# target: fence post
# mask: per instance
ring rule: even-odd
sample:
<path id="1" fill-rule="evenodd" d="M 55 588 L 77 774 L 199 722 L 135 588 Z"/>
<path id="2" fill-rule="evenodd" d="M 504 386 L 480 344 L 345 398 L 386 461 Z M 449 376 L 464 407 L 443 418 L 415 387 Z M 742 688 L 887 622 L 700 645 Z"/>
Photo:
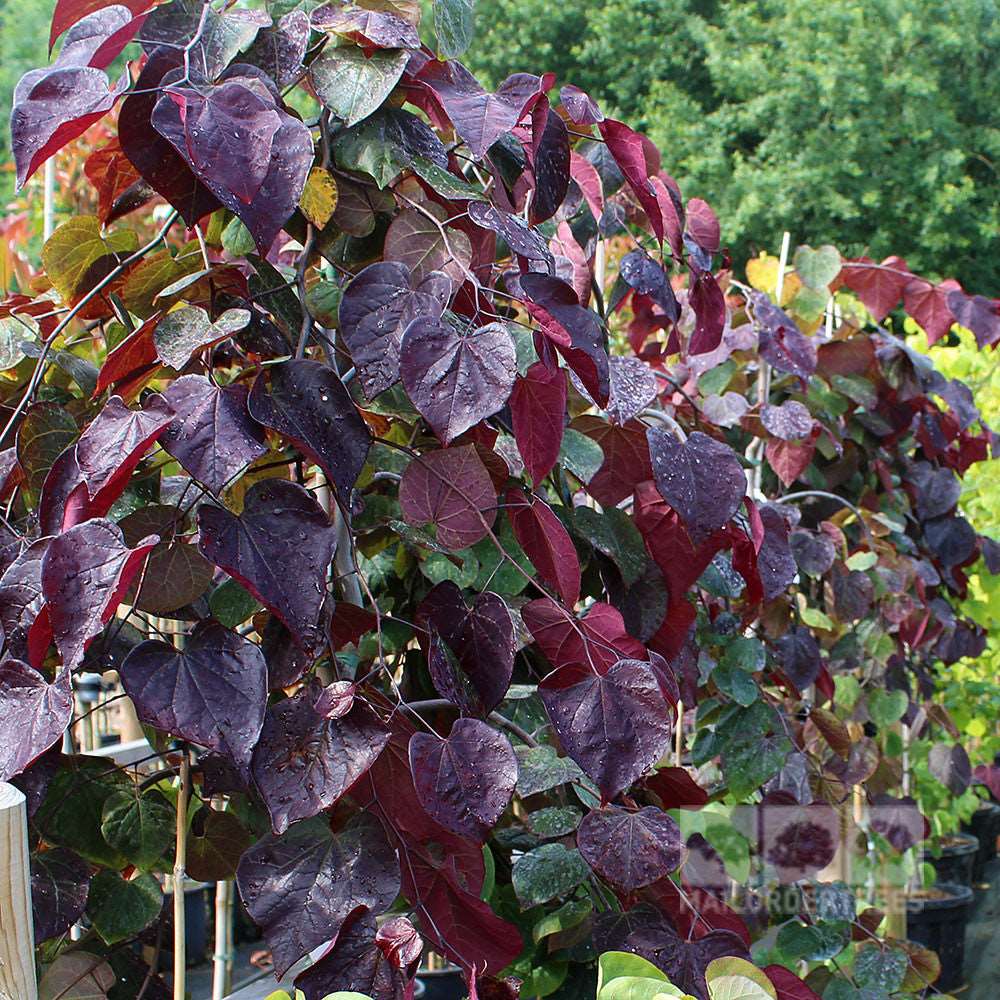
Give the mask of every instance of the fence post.
<path id="1" fill-rule="evenodd" d="M 37 1000 L 28 848 L 26 798 L 20 791 L 8 783 L 0 783 L 0 1000 Z"/>

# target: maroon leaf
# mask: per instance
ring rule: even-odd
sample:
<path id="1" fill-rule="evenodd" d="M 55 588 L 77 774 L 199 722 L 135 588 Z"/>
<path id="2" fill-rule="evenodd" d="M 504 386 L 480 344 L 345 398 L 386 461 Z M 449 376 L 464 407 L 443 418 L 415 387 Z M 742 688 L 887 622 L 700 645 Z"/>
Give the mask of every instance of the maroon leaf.
<path id="1" fill-rule="evenodd" d="M 149 8 L 152 0 L 57 0 L 52 18 L 49 42 L 49 50 L 53 48 L 57 39 L 75 24 L 95 12 L 100 11 L 113 5 L 126 7 L 134 16 Z"/>
<path id="2" fill-rule="evenodd" d="M 708 793 L 695 782 L 688 771 L 682 767 L 661 767 L 643 780 L 643 786 L 659 798 L 663 809 L 684 808 L 700 808 L 708 802 Z"/>
<path id="3" fill-rule="evenodd" d="M 955 320 L 948 303 L 951 295 L 960 289 L 958 283 L 950 279 L 935 285 L 923 278 L 913 278 L 903 289 L 904 308 L 911 318 L 923 328 L 930 344 L 934 344 L 948 333 Z"/>
<path id="4" fill-rule="evenodd" d="M 805 982 L 784 966 L 776 965 L 767 965 L 763 970 L 774 986 L 778 996 L 778 1000 L 820 1000 L 819 995 L 812 990 Z"/>
<path id="5" fill-rule="evenodd" d="M 862 302 L 871 313 L 876 322 L 881 322 L 899 303 L 903 290 L 912 277 L 904 259 L 891 255 L 878 266 L 869 257 L 862 257 L 845 263 L 841 271 L 841 278 L 846 286 L 857 293 Z"/>
<path id="6" fill-rule="evenodd" d="M 652 172 L 647 161 L 643 137 L 618 120 L 604 119 L 598 126 L 611 154 L 646 214 L 653 232 L 662 244 L 666 231 L 659 202 L 649 178 Z"/>
<path id="7" fill-rule="evenodd" d="M 664 267 L 641 249 L 637 249 L 624 256 L 619 267 L 619 275 L 625 284 L 641 295 L 647 296 L 657 305 L 670 320 L 676 320 L 679 315 L 679 306 Z"/>
<path id="8" fill-rule="evenodd" d="M 591 811 L 584 817 L 577 832 L 577 842 L 581 855 L 595 872 L 617 889 L 629 892 L 650 884 L 668 875 L 679 867 L 682 859 L 682 838 L 680 828 L 664 811 L 648 806 L 635 812 L 614 805 Z"/>
<path id="9" fill-rule="evenodd" d="M 336 533 L 322 508 L 302 486 L 283 480 L 270 479 L 255 483 L 247 493 L 243 513 L 237 516 L 220 507 L 202 505 L 197 513 L 200 535 L 199 547 L 205 556 L 236 579 L 285 623 L 300 646 L 310 648 L 323 643 L 322 631 L 317 626 L 326 592 L 327 573 L 336 545 Z"/>
<path id="10" fill-rule="evenodd" d="M 160 434 L 172 421 L 174 413 L 163 396 L 153 395 L 142 410 L 130 410 L 119 396 L 113 396 L 85 430 L 76 444 L 76 460 L 91 499 L 101 503 L 101 497 L 115 499 L 120 495 L 138 464 Z"/>
<path id="11" fill-rule="evenodd" d="M 191 227 L 204 216 L 220 207 L 218 199 L 198 179 L 174 146 L 154 129 L 151 117 L 160 95 L 163 78 L 183 65 L 183 53 L 179 47 L 163 46 L 152 51 L 136 82 L 134 90 L 123 103 L 118 122 L 119 141 L 125 154 L 141 175 L 144 181 L 178 210 L 186 223 Z"/>
<path id="12" fill-rule="evenodd" d="M 768 441 L 765 448 L 765 456 L 769 464 L 784 485 L 789 486 L 799 478 L 809 465 L 815 453 L 815 442 L 819 429 L 815 427 L 812 435 L 805 442 L 790 442 L 774 439 Z"/>
<path id="13" fill-rule="evenodd" d="M 554 259 L 544 235 L 517 215 L 503 211 L 488 203 L 476 201 L 469 204 L 468 208 L 469 218 L 479 227 L 490 230 L 500 235 L 514 253 L 531 261 L 539 261 L 547 265 L 550 273 L 554 268 Z"/>
<path id="14" fill-rule="evenodd" d="M 130 78 L 127 70 L 112 87 L 104 71 L 89 65 L 56 65 L 49 69 L 31 71 L 22 78 L 15 89 L 11 117 L 11 145 L 17 169 L 17 186 L 21 187 L 34 172 L 51 156 L 107 114 L 130 85 Z"/>
<path id="15" fill-rule="evenodd" d="M 250 67 L 237 67 L 241 75 L 214 85 L 180 86 L 166 78 L 167 87 L 153 109 L 151 120 L 156 131 L 171 143 L 199 181 L 227 208 L 240 218 L 253 237 L 260 252 L 264 255 L 298 204 L 314 156 L 311 132 L 301 121 L 278 108 L 273 94 L 267 100 L 260 95 L 259 77 L 249 75 Z"/>
<path id="16" fill-rule="evenodd" d="M 752 295 L 754 307 L 754 316 L 759 328 L 759 350 L 761 357 L 779 371 L 790 373 L 806 379 L 816 371 L 817 355 L 815 344 L 800 331 L 792 319 L 763 293 L 757 292 Z"/>
<path id="17" fill-rule="evenodd" d="M 339 376 L 324 364 L 306 359 L 296 359 L 269 368 L 269 385 L 262 374 L 256 381 L 248 401 L 249 411 L 253 418 L 292 441 L 313 461 L 320 466 L 334 485 L 343 503 L 347 503 L 355 483 L 364 465 L 370 445 L 370 433 Z"/>
<path id="18" fill-rule="evenodd" d="M 247 409 L 248 388 L 240 383 L 219 387 L 205 376 L 193 374 L 180 377 L 168 386 L 164 395 L 175 415 L 159 441 L 166 452 L 174 456 L 185 470 L 217 496 L 238 473 L 267 451 L 263 429 L 250 416 Z"/>
<path id="19" fill-rule="evenodd" d="M 783 440 L 795 440 L 807 437 L 813 429 L 814 421 L 806 406 L 794 400 L 787 400 L 778 406 L 765 404 L 761 410 L 761 420 L 766 430 L 771 434 Z"/>
<path id="20" fill-rule="evenodd" d="M 410 740 L 409 754 L 415 789 L 421 805 L 434 820 L 452 832 L 483 842 L 509 803 L 517 780 L 517 760 L 507 737 L 478 719 L 462 718 L 455 721 L 446 740 L 427 733 L 415 733 Z"/>
<path id="21" fill-rule="evenodd" d="M 764 600 L 772 600 L 784 591 L 796 576 L 797 567 L 789 546 L 787 525 L 781 514 L 768 504 L 760 509 L 760 516 L 764 526 L 764 538 L 757 556 L 757 567 L 763 588 Z"/>
<path id="22" fill-rule="evenodd" d="M 259 67 L 282 89 L 296 81 L 301 74 L 310 34 L 309 16 L 304 10 L 291 10 L 274 25 L 259 31 L 251 48 L 240 56 L 240 62 Z"/>
<path id="23" fill-rule="evenodd" d="M 366 395 L 370 400 L 399 381 L 399 354 L 403 333 L 411 321 L 422 315 L 434 320 L 440 317 L 451 296 L 451 280 L 443 273 L 435 272 L 414 288 L 409 268 L 398 262 L 380 261 L 365 268 L 351 281 L 343 295 L 339 310 L 340 329 L 358 371 Z"/>
<path id="24" fill-rule="evenodd" d="M 414 974 L 423 950 L 423 941 L 408 917 L 393 917 L 380 925 L 375 938 L 376 943 L 393 966 L 410 977 Z"/>
<path id="25" fill-rule="evenodd" d="M 428 452 L 410 462 L 403 475 L 399 491 L 399 500 L 404 518 L 412 525 L 435 524 L 439 543 L 449 549 L 461 549 L 471 546 L 487 535 L 495 517 L 496 494 L 490 477 L 472 444 L 460 447 Z"/>
<path id="26" fill-rule="evenodd" d="M 41 577 L 42 561 L 51 539 L 44 537 L 35 541 L 18 555 L 0 578 L 0 625 L 3 631 L 5 649 L 8 655 L 34 663 L 41 663 L 51 641 L 51 629 L 47 613 L 41 614 L 43 603 Z"/>
<path id="27" fill-rule="evenodd" d="M 294 980 L 295 989 L 302 991 L 306 1000 L 320 1000 L 338 992 L 356 993 L 378 1000 L 404 1000 L 406 979 L 376 942 L 376 929 L 374 920 L 363 912 L 355 917 L 342 930 L 329 950 Z"/>
<path id="28" fill-rule="evenodd" d="M 357 644 L 364 635 L 376 628 L 377 618 L 371 611 L 340 600 L 335 607 L 328 629 L 331 646 L 335 650 L 339 650 L 350 644 Z"/>
<path id="29" fill-rule="evenodd" d="M 588 436 L 599 444 L 604 455 L 604 462 L 587 486 L 587 491 L 603 506 L 615 505 L 632 494 L 638 485 L 653 478 L 645 425 L 636 419 L 619 428 L 598 417 L 586 414 L 573 421 L 572 428 Z"/>
<path id="30" fill-rule="evenodd" d="M 161 640 L 149 640 L 135 647 L 124 660 L 120 670 L 123 686 L 132 700 L 141 721 L 171 735 L 200 745 L 223 754 L 243 772 L 247 769 L 262 726 L 267 697 L 267 667 L 261 651 L 255 644 L 210 619 L 198 623 L 181 650 Z"/>
<path id="31" fill-rule="evenodd" d="M 578 620 L 568 611 L 549 598 L 541 598 L 525 605 L 521 612 L 524 623 L 550 663 L 557 668 L 569 665 L 585 665 L 597 673 L 604 673 L 621 658 L 643 659 L 646 650 L 641 643 L 627 634 L 621 613 L 610 605 L 598 602 L 591 606 L 584 617 Z"/>
<path id="32" fill-rule="evenodd" d="M 699 198 L 693 198 L 688 201 L 685 212 L 686 222 L 686 235 L 690 237 L 698 247 L 707 253 L 712 254 L 718 251 L 720 246 L 720 225 L 717 217 L 708 203 Z"/>
<path id="33" fill-rule="evenodd" d="M 87 647 L 109 621 L 159 538 L 154 535 L 141 541 L 132 550 L 126 545 L 120 528 L 103 518 L 94 518 L 73 527 L 51 541 L 43 557 L 41 573 L 42 589 L 56 644 L 66 668 L 72 670 L 81 663 Z"/>
<path id="34" fill-rule="evenodd" d="M 532 150 L 531 158 L 534 177 L 534 193 L 530 203 L 529 215 L 531 223 L 536 225 L 551 218 L 563 203 L 568 192 L 570 179 L 570 148 L 568 131 L 565 123 L 548 105 L 547 101 L 539 105 L 546 110 L 540 135 L 535 135 L 535 128 L 533 123 Z"/>
<path id="35" fill-rule="evenodd" d="M 469 608 L 458 587 L 451 581 L 444 581 L 431 590 L 417 610 L 416 622 L 433 630 L 428 657 L 433 681 L 440 692 L 467 713 L 485 715 L 494 710 L 507 693 L 514 665 L 515 643 L 514 627 L 509 609 L 498 595 L 488 592 L 478 595 Z M 446 651 L 434 648 L 434 631 L 452 654 L 449 658 Z M 456 669 L 464 673 L 464 678 L 456 675 Z"/>
<path id="36" fill-rule="evenodd" d="M 31 892 L 34 939 L 39 943 L 66 933 L 84 914 L 89 893 L 91 871 L 89 865 L 73 851 L 58 847 L 33 854 L 31 858 Z"/>
<path id="37" fill-rule="evenodd" d="M 604 117 L 597 103 L 586 93 L 574 85 L 564 85 L 560 91 L 560 100 L 570 117 L 576 124 L 587 125 L 597 124 L 602 121 Z"/>
<path id="38" fill-rule="evenodd" d="M 562 441 L 567 394 L 566 376 L 564 371 L 558 367 L 551 369 L 539 361 L 530 366 L 524 377 L 517 377 L 510 399 L 512 426 L 519 451 L 535 488 L 552 469 L 558 458 Z"/>
<path id="39" fill-rule="evenodd" d="M 400 353 L 400 362 L 403 384 L 410 398 L 445 445 L 479 422 L 502 408 L 510 395 L 516 374 L 515 351 L 511 335 L 502 323 L 495 322 L 474 330 L 462 330 L 447 321 L 421 316 L 411 321 L 403 336 Z"/>
<path id="40" fill-rule="evenodd" d="M 950 745 L 938 743 L 931 748 L 928 759 L 928 764 L 931 774 L 947 787 L 954 797 L 963 794 L 972 782 L 972 770 L 970 761 L 966 750 L 960 744 Z"/>
<path id="41" fill-rule="evenodd" d="M 390 11 L 369 10 L 353 4 L 341 6 L 328 3 L 312 12 L 312 24 L 314 28 L 344 36 L 366 47 L 387 48 L 420 48 L 420 40 L 416 28 L 404 18 Z"/>
<path id="42" fill-rule="evenodd" d="M 992 300 L 980 295 L 968 295 L 959 290 L 952 290 L 947 295 L 947 305 L 957 322 L 973 332 L 980 350 L 995 344 L 1000 340 L 1000 314 L 996 300 Z"/>
<path id="43" fill-rule="evenodd" d="M 506 496 L 507 511 L 516 539 L 543 580 L 558 591 L 565 604 L 571 607 L 576 604 L 580 594 L 581 572 L 576 550 L 566 528 L 548 505 L 536 497 L 529 497 L 519 490 L 513 489 Z"/>
<path id="44" fill-rule="evenodd" d="M 662 427 L 652 427 L 646 432 L 658 492 L 682 518 L 693 540 L 700 541 L 726 524 L 737 511 L 746 493 L 746 478 L 735 452 L 727 445 L 695 430 L 683 443 Z"/>
<path id="45" fill-rule="evenodd" d="M 580 666 L 563 666 L 547 676 L 537 690 L 565 751 L 598 786 L 606 800 L 611 799 L 645 773 L 669 749 L 672 730 L 669 710 L 650 664 L 641 660 L 621 659 L 602 676 Z"/>
<path id="46" fill-rule="evenodd" d="M 688 354 L 693 355 L 706 354 L 716 350 L 721 344 L 727 318 L 725 298 L 714 276 L 708 271 L 696 273 L 689 295 L 689 301 L 695 314 L 696 324 L 688 346 Z"/>
<path id="47" fill-rule="evenodd" d="M 517 73 L 504 80 L 495 93 L 486 92 L 473 75 L 462 65 L 456 62 L 428 61 L 418 74 L 417 79 L 431 90 L 452 122 L 456 131 L 467 144 L 474 159 L 482 159 L 488 149 L 500 138 L 511 131 L 530 109 L 532 102 L 547 89 L 545 79 L 526 73 Z"/>
<path id="48" fill-rule="evenodd" d="M 322 690 L 315 683 L 301 688 L 294 696 L 268 708 L 259 741 L 253 755 L 252 767 L 254 780 L 268 810 L 274 832 L 279 835 L 297 820 L 309 818 L 332 806 L 364 775 L 388 742 L 389 733 L 371 709 L 357 698 L 347 715 L 332 720 L 314 708 Z"/>
<path id="49" fill-rule="evenodd" d="M 72 718 L 74 702 L 69 668 L 62 668 L 52 684 L 26 663 L 15 659 L 6 659 L 0 665 L 0 702 L 3 706 L 3 720 L 0 729 L 0 781 L 7 781 L 24 770 L 62 737 Z"/>
<path id="50" fill-rule="evenodd" d="M 267 835 L 243 855 L 236 874 L 240 893 L 249 913 L 263 931 L 274 959 L 276 975 L 280 977 L 299 959 L 337 935 L 344 924 L 359 909 L 373 916 L 383 913 L 395 900 L 400 888 L 399 863 L 378 822 L 362 814 L 353 818 L 344 829 L 332 833 L 327 817 L 317 817 L 297 824 L 280 836 Z"/>

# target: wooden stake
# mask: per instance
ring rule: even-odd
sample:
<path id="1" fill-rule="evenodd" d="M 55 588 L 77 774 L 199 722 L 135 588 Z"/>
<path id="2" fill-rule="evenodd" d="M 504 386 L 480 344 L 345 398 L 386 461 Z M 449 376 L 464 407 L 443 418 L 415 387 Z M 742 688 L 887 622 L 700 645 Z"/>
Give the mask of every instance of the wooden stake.
<path id="1" fill-rule="evenodd" d="M 216 883 L 215 900 L 215 950 L 213 958 L 213 983 L 212 1000 L 224 1000 L 231 991 L 232 976 L 231 929 L 233 902 L 233 881 L 221 881 Z"/>
<path id="2" fill-rule="evenodd" d="M 184 747 L 180 773 L 180 785 L 177 804 L 175 863 L 173 871 L 174 913 L 174 931 L 173 954 L 174 963 L 173 986 L 174 1000 L 185 1000 L 186 988 L 185 898 L 186 864 L 187 806 L 190 780 L 190 766 L 188 750 Z"/>
<path id="3" fill-rule="evenodd" d="M 33 929 L 31 905 L 26 803 L 25 796 L 12 785 L 0 782 L 0 1000 L 37 1000 L 37 986 L 35 974 Z"/>
<path id="4" fill-rule="evenodd" d="M 677 706 L 677 715 L 675 735 L 675 766 L 681 766 L 682 760 L 683 734 L 683 728 L 684 706 L 683 701 L 679 700 Z"/>

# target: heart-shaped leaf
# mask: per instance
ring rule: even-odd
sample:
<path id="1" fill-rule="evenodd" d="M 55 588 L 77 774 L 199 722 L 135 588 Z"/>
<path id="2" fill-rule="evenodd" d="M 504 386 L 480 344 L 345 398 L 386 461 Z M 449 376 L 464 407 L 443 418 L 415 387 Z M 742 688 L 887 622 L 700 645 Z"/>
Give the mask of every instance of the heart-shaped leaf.
<path id="1" fill-rule="evenodd" d="M 603 878 L 618 889 L 629 892 L 650 884 L 668 875 L 679 867 L 682 859 L 682 835 L 679 827 L 664 811 L 648 806 L 633 813 L 616 805 L 593 810 L 584 817 L 577 834 L 577 843 L 584 860 Z"/>
<path id="2" fill-rule="evenodd" d="M 378 822 L 361 814 L 335 833 L 326 818 L 318 817 L 296 824 L 281 836 L 267 835 L 245 853 L 239 863 L 237 878 L 241 896 L 255 922 L 262 928 L 274 958 L 276 973 L 280 977 L 300 958 L 337 935 L 344 922 L 360 908 L 373 915 L 381 914 L 393 903 L 400 889 L 399 863 Z"/>
<path id="3" fill-rule="evenodd" d="M 153 875 L 143 873 L 130 880 L 125 880 L 117 871 L 103 870 L 96 875 L 91 884 L 87 908 L 87 914 L 93 927 L 107 944 L 112 945 L 130 938 L 153 922 L 159 914 L 162 906 L 163 896 L 159 883 Z"/>
<path id="4" fill-rule="evenodd" d="M 797 248 L 793 259 L 796 272 L 808 288 L 825 291 L 840 273 L 842 263 L 840 254 L 835 247 L 826 244 L 816 249 L 805 245 Z"/>
<path id="5" fill-rule="evenodd" d="M 247 309 L 230 309 L 221 314 L 217 320 L 212 322 L 205 310 L 197 306 L 185 306 L 168 312 L 156 326 L 153 335 L 153 341 L 159 360 L 179 371 L 184 368 L 194 353 L 205 347 L 225 339 L 247 326 L 252 316 Z"/>
<path id="6" fill-rule="evenodd" d="M 563 524 L 548 505 L 534 496 L 529 497 L 519 490 L 511 490 L 506 496 L 507 510 L 516 539 L 543 580 L 557 589 L 565 604 L 571 607 L 579 600 L 581 578 L 579 561 L 573 543 Z"/>
<path id="7" fill-rule="evenodd" d="M 139 645 L 129 653 L 121 667 L 122 682 L 143 722 L 171 735 L 223 753 L 239 769 L 246 770 L 262 727 L 267 696 L 267 666 L 261 651 L 255 644 L 211 620 L 198 623 L 181 650 L 160 640 L 150 640 Z"/>
<path id="8" fill-rule="evenodd" d="M 326 48 L 310 65 L 309 73 L 316 93 L 323 104 L 349 128 L 366 118 L 381 106 L 399 81 L 411 54 L 403 49 L 366 50 L 353 46 Z"/>
<path id="9" fill-rule="evenodd" d="M 409 748 L 410 765 L 418 798 L 425 811 L 441 825 L 455 833 L 484 841 L 510 801 L 517 779 L 517 762 L 509 740 L 484 722 L 476 719 L 462 718 L 455 722 L 448 737 L 444 739 L 425 733 L 414 733 Z"/>
<path id="10" fill-rule="evenodd" d="M 88 898 L 91 875 L 90 867 L 73 851 L 59 847 L 33 854 L 31 858 L 31 897 L 35 941 L 39 943 L 67 932 L 83 915 Z"/>
<path id="11" fill-rule="evenodd" d="M 327 572 L 336 547 L 336 534 L 325 513 L 309 492 L 297 484 L 282 480 L 264 480 L 253 484 L 246 495 L 243 512 L 238 516 L 220 507 L 202 505 L 198 512 L 201 552 L 211 561 L 235 578 L 264 605 L 280 617 L 303 649 L 324 641 L 318 623 L 326 591 Z M 292 575 L 288 570 L 290 566 L 297 568 Z"/>
<path id="12" fill-rule="evenodd" d="M 672 729 L 670 711 L 649 662 L 622 658 L 603 674 L 594 673 L 582 666 L 561 667 L 546 677 L 538 687 L 539 696 L 566 752 L 600 788 L 605 799 L 610 799 L 641 776 L 660 758 L 670 745 Z"/>
<path id="13" fill-rule="evenodd" d="M 813 428 L 814 421 L 806 406 L 794 400 L 787 400 L 779 406 L 764 405 L 761 410 L 761 420 L 766 430 L 771 434 L 783 440 L 795 440 L 807 437 Z"/>
<path id="14" fill-rule="evenodd" d="M 298 358 L 270 368 L 269 383 L 262 375 L 255 383 L 249 399 L 249 410 L 254 419 L 292 440 L 311 459 L 323 469 L 331 483 L 335 485 L 342 502 L 346 503 L 365 462 L 370 445 L 370 434 L 343 383 L 334 371 L 321 363 Z"/>
<path id="15" fill-rule="evenodd" d="M 971 764 L 966 750 L 959 744 L 949 745 L 938 743 L 931 748 L 928 759 L 928 765 L 932 774 L 956 796 L 960 795 L 971 785 L 972 775 Z"/>
<path id="16" fill-rule="evenodd" d="M 102 834 L 110 846 L 119 851 L 133 865 L 142 870 L 149 870 L 155 866 L 174 839 L 175 811 L 157 790 L 142 794 L 132 791 L 112 794 L 104 803 L 101 827 Z"/>
<path id="17" fill-rule="evenodd" d="M 566 374 L 558 367 L 551 369 L 542 363 L 538 362 L 531 365 L 524 377 L 517 377 L 510 398 L 510 405 L 513 430 L 519 451 L 532 480 L 532 485 L 535 489 L 553 467 L 558 459 L 563 438 L 564 425 L 563 420 L 567 396 Z"/>

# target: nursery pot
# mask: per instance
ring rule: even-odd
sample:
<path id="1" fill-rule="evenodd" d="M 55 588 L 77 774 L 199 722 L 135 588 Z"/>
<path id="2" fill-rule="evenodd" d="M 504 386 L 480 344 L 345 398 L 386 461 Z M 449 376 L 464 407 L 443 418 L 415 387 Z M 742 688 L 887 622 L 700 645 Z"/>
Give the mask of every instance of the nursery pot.
<path id="1" fill-rule="evenodd" d="M 950 883 L 940 883 L 907 899 L 907 939 L 937 952 L 941 965 L 941 975 L 933 985 L 936 991 L 948 992 L 963 984 L 963 974 L 965 934 L 969 906 L 974 898 L 971 887 Z"/>
<path id="2" fill-rule="evenodd" d="M 979 840 L 974 836 L 966 833 L 948 834 L 940 839 L 940 856 L 936 857 L 928 852 L 924 853 L 922 860 L 935 868 L 938 883 L 954 883 L 960 885 L 971 886 L 973 882 L 973 870 L 975 860 L 980 848 Z"/>
<path id="3" fill-rule="evenodd" d="M 462 970 L 456 966 L 450 966 L 444 969 L 436 970 L 422 970 L 418 972 L 418 984 L 422 983 L 425 990 L 423 996 L 425 1000 L 464 1000 L 468 994 L 468 990 Z"/>
<path id="4" fill-rule="evenodd" d="M 997 838 L 1000 834 L 1000 805 L 985 802 L 973 815 L 969 823 L 962 826 L 965 831 L 977 837 L 979 842 L 979 850 L 975 858 L 973 869 L 973 882 L 984 881 L 986 865 L 997 856 Z"/>

